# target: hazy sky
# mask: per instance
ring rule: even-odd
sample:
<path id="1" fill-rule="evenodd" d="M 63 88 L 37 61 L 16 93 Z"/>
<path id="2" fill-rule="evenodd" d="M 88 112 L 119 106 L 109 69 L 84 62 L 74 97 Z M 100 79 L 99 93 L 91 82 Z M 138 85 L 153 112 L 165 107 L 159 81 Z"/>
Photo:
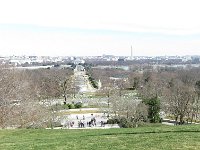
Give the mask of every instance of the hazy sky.
<path id="1" fill-rule="evenodd" d="M 134 55 L 200 55 L 200 21 L 199 17 L 200 11 L 200 0 L 0 0 L 0 55 L 54 55 L 58 56 L 65 55 L 100 55 L 104 54 L 125 55 L 130 55 L 131 44 L 133 47 Z"/>

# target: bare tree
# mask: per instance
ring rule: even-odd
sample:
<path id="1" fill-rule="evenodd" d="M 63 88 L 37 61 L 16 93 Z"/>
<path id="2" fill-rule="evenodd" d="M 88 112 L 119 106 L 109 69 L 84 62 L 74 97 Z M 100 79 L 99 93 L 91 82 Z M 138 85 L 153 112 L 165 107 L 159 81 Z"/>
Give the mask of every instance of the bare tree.
<path id="1" fill-rule="evenodd" d="M 175 116 L 176 123 L 177 122 L 179 118 L 180 124 L 183 124 L 184 122 L 184 118 L 189 111 L 190 108 L 193 100 L 194 100 L 195 96 L 194 95 L 194 88 L 190 86 L 186 85 L 181 81 L 177 79 L 175 80 L 173 80 L 173 86 L 168 88 L 169 89 L 165 89 L 165 96 L 164 96 L 167 101 L 165 105 L 169 112 Z"/>
<path id="2" fill-rule="evenodd" d="M 1 69 L 0 80 L 0 112 L 1 110 L 0 119 L 0 125 L 2 128 L 15 126 L 16 127 L 27 127 L 34 124 L 38 124 L 42 125 L 44 123 L 44 119 L 48 117 L 45 115 L 46 109 L 40 106 L 39 103 L 36 98 L 36 85 L 32 84 L 29 75 L 28 77 L 24 70 Z"/>

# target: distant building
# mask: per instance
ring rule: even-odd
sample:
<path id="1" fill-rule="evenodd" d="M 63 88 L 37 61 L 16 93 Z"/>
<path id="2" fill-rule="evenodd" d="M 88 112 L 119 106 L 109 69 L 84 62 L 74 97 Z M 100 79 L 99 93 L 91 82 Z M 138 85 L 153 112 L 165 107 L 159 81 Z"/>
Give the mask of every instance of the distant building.
<path id="1" fill-rule="evenodd" d="M 120 58 L 119 57 L 118 62 L 124 62 L 126 60 L 124 58 Z"/>
<path id="2" fill-rule="evenodd" d="M 85 68 L 81 65 L 76 65 L 76 68 L 74 70 L 75 72 L 79 72 L 84 71 L 85 73 Z"/>
<path id="3" fill-rule="evenodd" d="M 99 78 L 98 85 L 98 89 L 101 89 L 102 85 L 101 81 L 100 80 Z"/>
<path id="4" fill-rule="evenodd" d="M 86 62 L 82 59 L 76 59 L 72 62 L 77 65 L 80 64 L 84 64 Z"/>
<path id="5" fill-rule="evenodd" d="M 76 75 L 80 75 L 84 76 L 86 73 L 85 68 L 81 65 L 76 65 L 76 68 L 74 70 L 74 74 Z"/>

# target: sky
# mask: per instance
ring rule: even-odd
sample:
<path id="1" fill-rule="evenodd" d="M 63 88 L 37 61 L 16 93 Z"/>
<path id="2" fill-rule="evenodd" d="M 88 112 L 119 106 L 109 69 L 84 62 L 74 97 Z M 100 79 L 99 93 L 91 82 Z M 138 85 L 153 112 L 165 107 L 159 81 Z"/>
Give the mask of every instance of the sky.
<path id="1" fill-rule="evenodd" d="M 138 56 L 153 56 L 176 55 L 200 55 L 200 21 L 199 17 L 200 11 L 199 7 L 200 5 L 200 0 L 0 0 L 0 56 L 11 55 L 30 55 L 63 56 L 93 56 L 107 54 L 122 56 L 131 56 L 131 45 L 133 48 L 133 55 Z"/>

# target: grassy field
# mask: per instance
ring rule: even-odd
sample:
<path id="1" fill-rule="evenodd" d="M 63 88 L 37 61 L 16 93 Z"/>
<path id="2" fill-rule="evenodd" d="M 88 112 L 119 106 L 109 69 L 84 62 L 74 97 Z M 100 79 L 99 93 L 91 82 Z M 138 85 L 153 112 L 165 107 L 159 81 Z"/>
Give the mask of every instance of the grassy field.
<path id="1" fill-rule="evenodd" d="M 179 149 L 183 150 L 188 149 L 192 150 L 193 149 L 200 150 L 200 125 L 184 126 L 169 126 L 153 125 L 155 126 L 144 127 L 129 129 L 102 129 L 98 130 L 94 129 L 88 130 L 70 130 L 64 129 L 56 130 L 34 129 L 26 129 L 4 130 L 0 130 L 0 149 L 3 150 L 18 150 L 16 149 L 23 150 L 33 149 L 40 150 L 62 150 L 66 149 L 73 150 L 79 149 L 80 150 L 118 150 L 131 150 L 135 149 L 140 150 L 148 150 L 155 149 L 159 150 L 164 149 Z"/>

